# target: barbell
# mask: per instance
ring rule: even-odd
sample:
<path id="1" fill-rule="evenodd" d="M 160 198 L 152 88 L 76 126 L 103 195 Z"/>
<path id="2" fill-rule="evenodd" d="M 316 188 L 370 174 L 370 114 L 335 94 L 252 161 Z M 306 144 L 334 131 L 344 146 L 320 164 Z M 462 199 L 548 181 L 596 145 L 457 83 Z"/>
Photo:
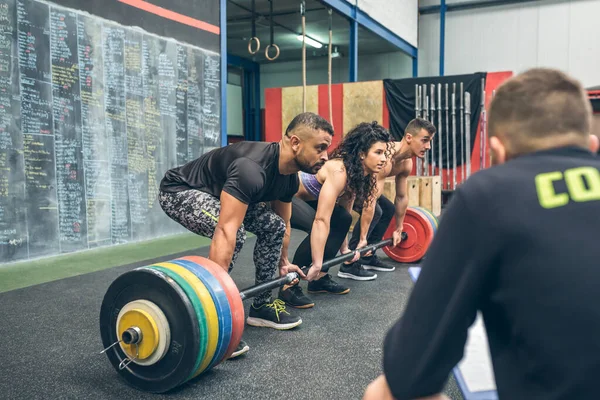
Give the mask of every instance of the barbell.
<path id="1" fill-rule="evenodd" d="M 100 333 L 105 353 L 118 374 L 132 387 L 146 392 L 164 393 L 202 374 L 230 357 L 240 343 L 245 323 L 243 300 L 251 298 L 262 292 L 290 283 L 300 277 L 296 272 L 238 291 L 237 286 L 225 270 L 209 259 L 198 256 L 189 256 L 137 268 L 122 274 L 113 281 L 105 293 L 100 310 Z M 402 233 L 402 241 L 391 254 L 397 257 L 404 251 L 418 255 L 421 251 L 414 251 L 413 246 L 422 247 L 428 238 L 410 237 L 428 232 L 423 226 L 428 224 L 432 230 L 435 217 L 430 217 L 423 211 L 408 208 L 403 227 L 409 230 Z M 357 250 L 362 255 L 383 248 L 387 255 L 393 239 L 389 238 Z M 336 265 L 352 259 L 356 252 L 351 252 L 323 262 L 322 272 Z M 393 220 L 387 232 L 395 225 Z M 305 274 L 311 266 L 302 269 Z"/>

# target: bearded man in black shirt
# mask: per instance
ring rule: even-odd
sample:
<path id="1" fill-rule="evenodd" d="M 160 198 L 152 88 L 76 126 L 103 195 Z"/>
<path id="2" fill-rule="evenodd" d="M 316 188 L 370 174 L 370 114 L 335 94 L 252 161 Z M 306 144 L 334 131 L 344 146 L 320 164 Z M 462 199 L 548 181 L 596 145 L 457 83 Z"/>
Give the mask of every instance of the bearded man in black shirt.
<path id="1" fill-rule="evenodd" d="M 246 231 L 252 232 L 257 238 L 254 250 L 254 262 L 256 270 L 256 284 L 272 280 L 278 268 L 281 276 L 294 271 L 305 279 L 306 275 L 288 260 L 288 247 L 290 238 L 292 205 L 291 201 L 299 186 L 298 171 L 314 174 L 323 166 L 328 157 L 327 150 L 332 141 L 333 129 L 330 123 L 314 113 L 302 113 L 292 120 L 280 142 L 241 142 L 214 150 L 184 165 L 167 171 L 160 185 L 159 203 L 168 216 L 192 232 L 212 239 L 208 257 L 229 272 L 233 267 L 246 238 Z M 255 297 L 246 322 L 250 325 L 284 330 L 293 328 L 302 323 L 301 318 L 290 314 L 286 309 L 284 302 L 278 299 L 271 301 L 271 291 L 267 290 Z M 232 357 L 245 353 L 249 348 L 242 340 Z"/>
<path id="2" fill-rule="evenodd" d="M 476 173 L 456 190 L 443 216 L 403 315 L 387 333 L 383 347 L 383 374 L 368 387 L 364 399 L 438 399 L 447 397 L 440 394 L 452 369 L 463 357 L 468 331 L 480 311 L 486 329 L 499 399 L 585 400 L 598 398 L 598 380 L 600 376 L 600 242 L 597 235 L 600 222 L 600 159 L 595 155 L 599 146 L 597 136 L 590 135 L 591 107 L 587 95 L 579 82 L 559 71 L 548 69 L 532 69 L 507 81 L 498 90 L 491 104 L 489 116 L 490 146 L 494 167 Z"/>

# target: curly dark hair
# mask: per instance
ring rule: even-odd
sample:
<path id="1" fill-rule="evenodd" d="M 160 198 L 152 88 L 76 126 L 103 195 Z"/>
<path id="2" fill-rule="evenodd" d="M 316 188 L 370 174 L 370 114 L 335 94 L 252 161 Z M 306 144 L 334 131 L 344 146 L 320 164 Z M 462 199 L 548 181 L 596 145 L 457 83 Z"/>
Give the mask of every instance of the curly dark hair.
<path id="1" fill-rule="evenodd" d="M 341 142 L 331 155 L 330 159 L 341 158 L 346 169 L 347 181 L 345 190 L 352 192 L 355 196 L 355 205 L 361 209 L 366 200 L 368 205 L 374 200 L 373 191 L 376 185 L 376 179 L 373 174 L 365 175 L 364 168 L 360 157 L 361 153 L 367 154 L 373 144 L 377 142 L 386 142 L 386 157 L 390 159 L 392 152 L 393 140 L 388 130 L 375 121 L 370 123 L 364 122 L 359 124 L 346 134 Z"/>

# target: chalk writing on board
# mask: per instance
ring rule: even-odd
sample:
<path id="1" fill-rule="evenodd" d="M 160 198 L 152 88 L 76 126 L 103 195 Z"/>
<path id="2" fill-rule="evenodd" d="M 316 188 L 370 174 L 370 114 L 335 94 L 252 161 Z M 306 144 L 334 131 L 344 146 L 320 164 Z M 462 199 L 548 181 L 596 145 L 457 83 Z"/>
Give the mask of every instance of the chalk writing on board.
<path id="1" fill-rule="evenodd" d="M 209 149 L 220 146 L 220 56 L 191 45 L 164 38 L 83 12 L 40 0 L 0 0 L 0 254 L 1 262 L 32 258 L 146 239 L 185 231 L 164 214 L 157 202 L 159 184 L 166 170 L 200 156 Z"/>

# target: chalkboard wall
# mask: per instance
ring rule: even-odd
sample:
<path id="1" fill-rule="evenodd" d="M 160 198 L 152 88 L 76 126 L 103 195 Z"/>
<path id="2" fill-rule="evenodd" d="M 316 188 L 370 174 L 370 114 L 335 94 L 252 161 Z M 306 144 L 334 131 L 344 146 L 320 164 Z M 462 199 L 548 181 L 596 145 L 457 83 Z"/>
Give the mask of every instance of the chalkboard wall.
<path id="1" fill-rule="evenodd" d="M 165 216 L 157 202 L 158 184 L 167 169 L 186 162 L 220 145 L 220 57 L 218 53 L 219 35 L 179 24 L 112 0 L 92 1 L 62 1 L 63 5 L 33 0 L 0 0 L 0 263 L 34 258 L 147 239 L 182 232 L 181 228 Z M 188 1 L 190 10 L 198 11 L 197 3 L 204 4 L 204 21 L 218 25 L 218 0 L 204 2 Z M 186 1 L 170 0 L 174 11 L 185 13 Z M 85 10 L 64 7 L 64 3 L 85 4 Z M 163 25 L 146 26 L 158 18 Z M 120 10 L 119 18 L 106 19 Z M 191 28 L 197 31 L 195 37 L 189 33 Z M 170 32 L 170 37 L 158 35 Z"/>

